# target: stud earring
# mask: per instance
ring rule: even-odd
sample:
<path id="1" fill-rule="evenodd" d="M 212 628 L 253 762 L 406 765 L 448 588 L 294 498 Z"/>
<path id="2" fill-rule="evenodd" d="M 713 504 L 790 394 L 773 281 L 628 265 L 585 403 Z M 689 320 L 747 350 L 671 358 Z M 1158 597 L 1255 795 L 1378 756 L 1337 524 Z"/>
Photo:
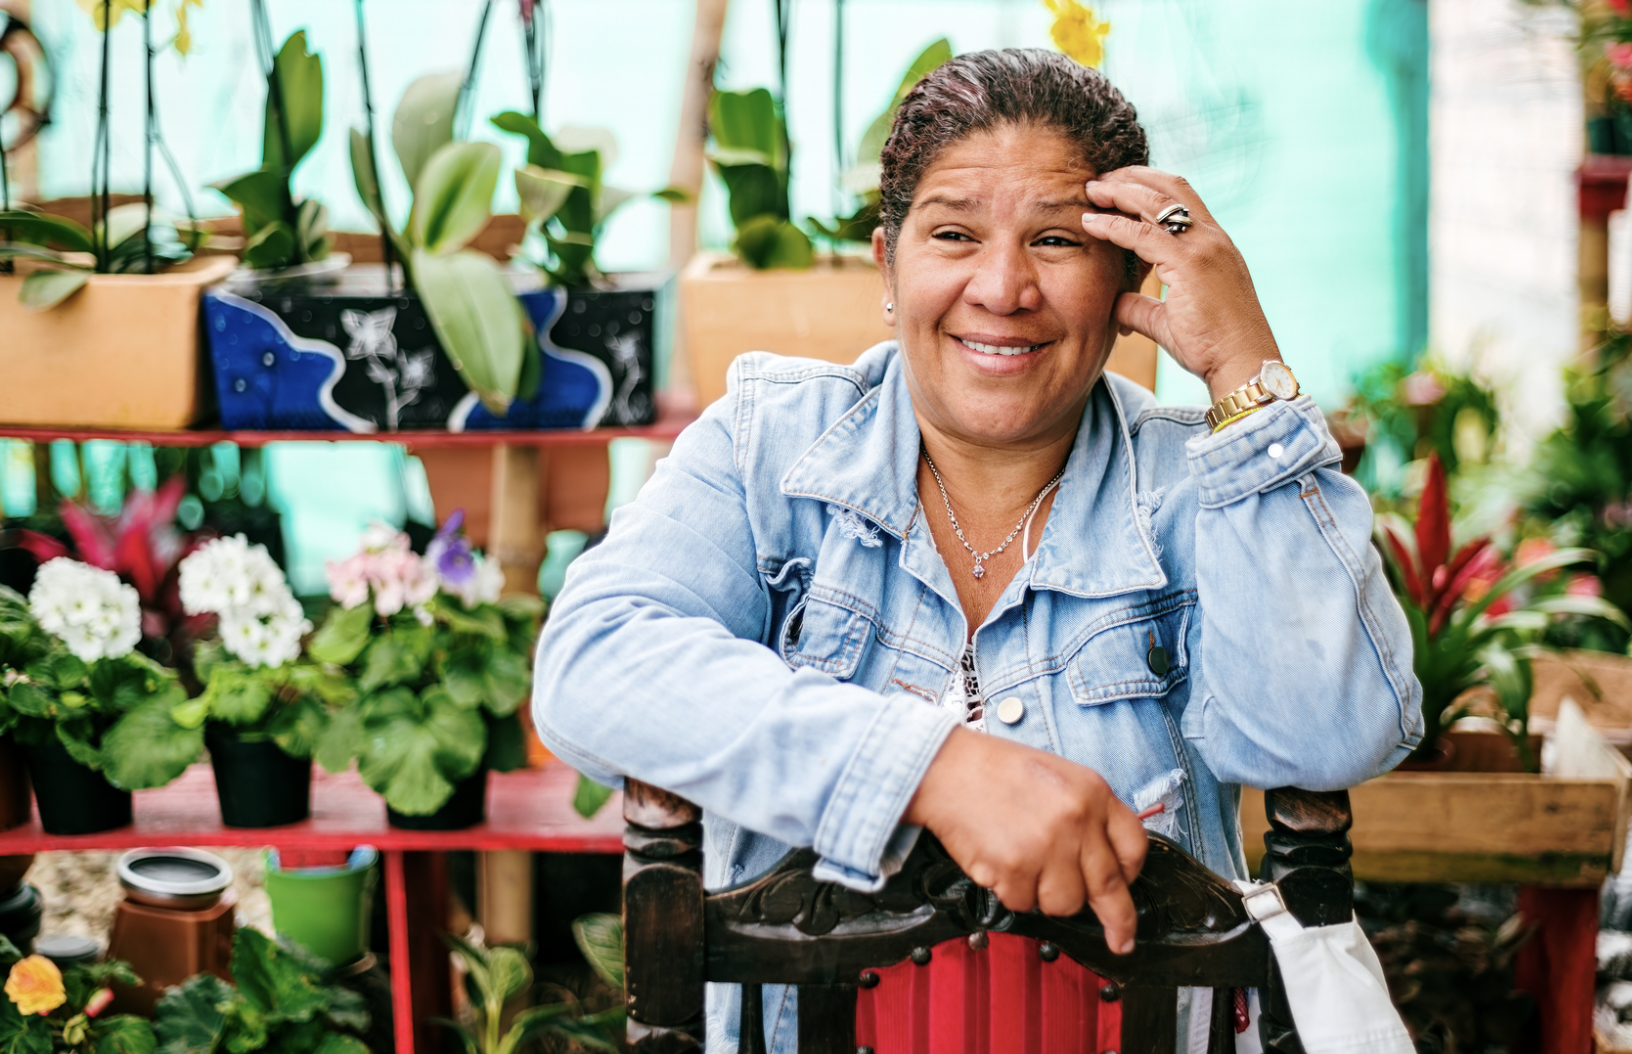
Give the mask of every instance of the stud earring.
<path id="1" fill-rule="evenodd" d="M 888 313 L 893 313 L 894 309 L 893 301 L 885 305 L 885 311 Z"/>

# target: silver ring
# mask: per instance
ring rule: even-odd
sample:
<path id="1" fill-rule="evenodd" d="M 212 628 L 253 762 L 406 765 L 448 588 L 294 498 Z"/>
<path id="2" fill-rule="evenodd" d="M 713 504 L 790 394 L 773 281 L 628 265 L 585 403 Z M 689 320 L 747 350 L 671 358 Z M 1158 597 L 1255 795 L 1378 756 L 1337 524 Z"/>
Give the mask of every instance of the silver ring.
<path id="1" fill-rule="evenodd" d="M 1191 217 L 1189 211 L 1184 205 L 1174 204 L 1161 211 L 1153 220 L 1156 225 L 1161 226 L 1171 234 L 1180 234 L 1194 226 L 1194 221 Z"/>

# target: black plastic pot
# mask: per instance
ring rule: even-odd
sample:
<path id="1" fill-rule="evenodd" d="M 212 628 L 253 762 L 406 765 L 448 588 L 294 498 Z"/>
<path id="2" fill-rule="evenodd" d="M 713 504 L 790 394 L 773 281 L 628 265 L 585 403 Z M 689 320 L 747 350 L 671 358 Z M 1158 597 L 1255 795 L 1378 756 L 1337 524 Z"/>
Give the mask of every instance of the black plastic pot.
<path id="1" fill-rule="evenodd" d="M 35 939 L 40 932 L 44 911 L 43 900 L 37 888 L 24 883 L 11 893 L 0 893 L 0 936 L 4 936 L 26 955 L 33 951 Z"/>
<path id="2" fill-rule="evenodd" d="M 42 745 L 25 748 L 42 827 L 46 833 L 57 835 L 79 835 L 97 833 L 129 825 L 132 821 L 131 793 L 114 788 L 103 775 L 78 763 L 56 739 L 52 738 Z"/>
<path id="3" fill-rule="evenodd" d="M 481 823 L 485 818 L 487 787 L 487 769 L 480 769 L 472 776 L 456 784 L 452 794 L 444 805 L 434 813 L 422 816 L 409 816 L 387 807 L 389 826 L 407 830 L 447 831 L 465 829 Z"/>
<path id="4" fill-rule="evenodd" d="M 311 760 L 290 757 L 273 740 L 245 739 L 211 730 L 206 733 L 206 744 L 210 752 L 223 824 L 233 828 L 267 828 L 296 823 L 308 819 L 310 814 Z"/>

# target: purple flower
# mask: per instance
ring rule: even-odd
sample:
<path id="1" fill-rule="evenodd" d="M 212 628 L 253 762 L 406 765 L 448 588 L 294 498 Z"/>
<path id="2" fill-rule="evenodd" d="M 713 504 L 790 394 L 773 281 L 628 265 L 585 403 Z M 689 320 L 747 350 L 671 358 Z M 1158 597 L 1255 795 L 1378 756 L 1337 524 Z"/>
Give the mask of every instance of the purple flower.
<path id="1" fill-rule="evenodd" d="M 473 581 L 476 573 L 476 563 L 470 541 L 460 531 L 464 517 L 463 509 L 456 509 L 439 529 L 427 547 L 425 558 L 434 567 L 439 578 L 445 583 L 456 588 L 467 585 Z"/>

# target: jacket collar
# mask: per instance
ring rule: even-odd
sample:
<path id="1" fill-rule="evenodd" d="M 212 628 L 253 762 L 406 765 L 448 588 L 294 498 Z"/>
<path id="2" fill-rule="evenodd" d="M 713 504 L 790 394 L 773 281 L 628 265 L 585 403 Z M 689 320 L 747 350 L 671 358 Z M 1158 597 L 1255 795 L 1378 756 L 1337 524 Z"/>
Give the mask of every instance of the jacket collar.
<path id="1" fill-rule="evenodd" d="M 1041 540 L 1029 567 L 1029 585 L 1088 597 L 1159 588 L 1166 584 L 1147 515 L 1140 516 L 1141 499 L 1132 441 L 1122 403 L 1110 382 L 1102 377 L 1091 395 Z M 913 528 L 920 502 L 916 481 L 920 436 L 899 352 L 893 349 L 882 379 L 800 456 L 781 481 L 781 492 L 791 497 L 806 497 L 851 509 L 902 541 Z M 1145 507 L 1152 509 L 1160 494 L 1144 496 Z"/>

